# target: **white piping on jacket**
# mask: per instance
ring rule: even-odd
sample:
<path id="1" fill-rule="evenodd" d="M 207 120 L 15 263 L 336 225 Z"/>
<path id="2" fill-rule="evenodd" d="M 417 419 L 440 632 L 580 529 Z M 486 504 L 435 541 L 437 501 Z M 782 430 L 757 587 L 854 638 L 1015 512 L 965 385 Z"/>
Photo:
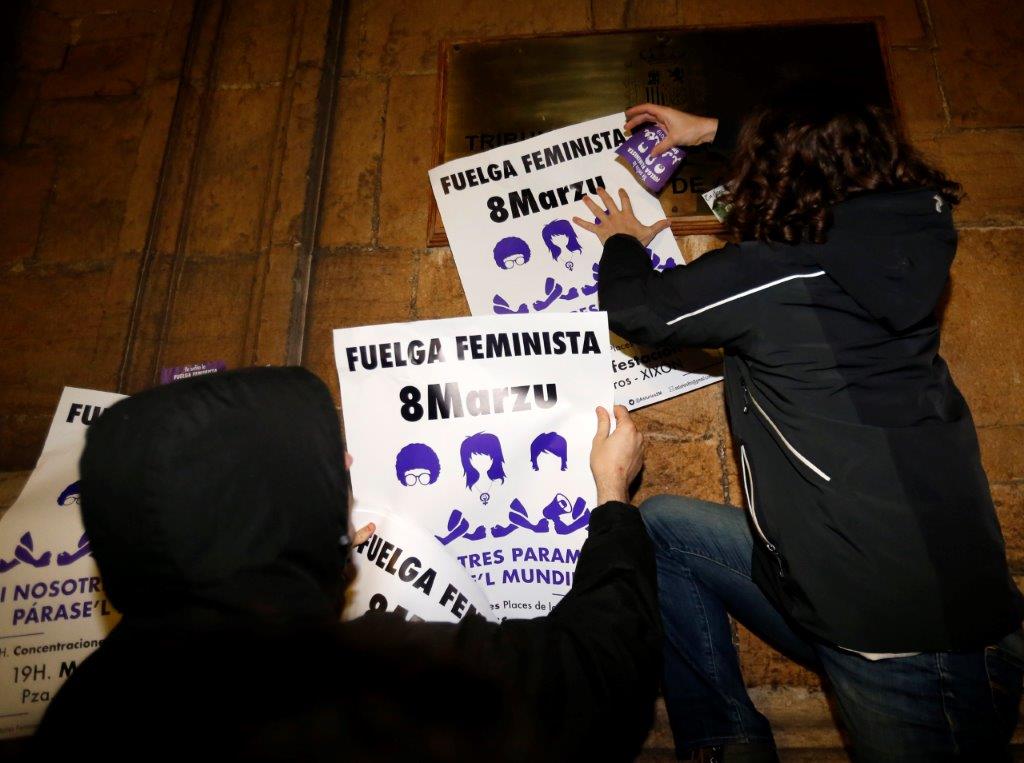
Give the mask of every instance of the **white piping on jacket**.
<path id="1" fill-rule="evenodd" d="M 666 325 L 672 325 L 678 322 L 733 301 L 750 295 L 760 291 L 794 279 L 813 278 L 825 275 L 825 271 L 821 270 L 816 272 L 808 274 L 797 274 L 789 276 L 764 284 L 733 295 L 690 312 L 679 316 L 666 322 Z"/>
<path id="2" fill-rule="evenodd" d="M 816 474 L 826 481 L 830 481 L 831 478 L 795 448 L 787 439 L 771 418 L 764 410 L 753 395 L 748 390 L 748 398 L 749 400 L 773 430 L 792 455 Z"/>

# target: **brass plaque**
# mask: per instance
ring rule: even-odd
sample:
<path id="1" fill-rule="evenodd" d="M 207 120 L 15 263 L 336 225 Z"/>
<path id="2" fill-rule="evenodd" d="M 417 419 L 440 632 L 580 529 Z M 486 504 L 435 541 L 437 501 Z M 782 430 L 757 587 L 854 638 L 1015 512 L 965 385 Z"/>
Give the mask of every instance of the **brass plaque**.
<path id="1" fill-rule="evenodd" d="M 888 68 L 878 20 L 853 21 L 780 26 L 672 29 L 480 40 L 446 43 L 442 50 L 437 164 L 627 108 L 646 101 L 672 106 L 703 115 L 739 118 L 782 81 L 805 77 L 827 78 L 863 90 L 868 96 L 892 104 Z M 662 194 L 662 203 L 676 233 L 711 232 L 721 229 L 700 194 L 721 183 L 727 157 L 707 148 L 689 149 L 687 159 Z M 436 211 L 432 216 L 431 244 L 446 243 Z"/>

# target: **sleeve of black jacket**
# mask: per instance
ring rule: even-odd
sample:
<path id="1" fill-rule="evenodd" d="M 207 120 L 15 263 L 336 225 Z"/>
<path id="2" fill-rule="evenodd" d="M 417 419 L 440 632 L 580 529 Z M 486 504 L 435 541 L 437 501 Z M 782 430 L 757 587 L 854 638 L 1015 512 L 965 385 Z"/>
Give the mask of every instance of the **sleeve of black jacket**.
<path id="1" fill-rule="evenodd" d="M 657 599 L 654 553 L 637 509 L 623 503 L 609 503 L 596 508 L 591 517 L 589 535 L 579 557 L 571 590 L 547 616 L 492 623 L 475 614 L 456 625 L 405 624 L 406 648 L 423 648 L 427 654 L 441 642 L 453 643 L 462 663 L 513 688 L 518 705 L 508 711 L 521 716 L 509 727 L 530 728 L 537 745 L 522 752 L 529 760 L 631 760 L 638 754 L 652 725 L 654 703 L 660 678 L 661 627 Z"/>
<path id="2" fill-rule="evenodd" d="M 654 270 L 646 251 L 635 237 L 617 233 L 606 241 L 599 268 L 598 285 L 599 307 L 608 312 L 610 328 L 613 332 L 639 344 L 728 348 L 741 344 L 752 323 L 749 303 L 742 296 L 770 276 L 760 272 L 756 258 L 742 258 L 740 245 L 732 244 L 705 254 L 690 264 L 659 272 Z"/>

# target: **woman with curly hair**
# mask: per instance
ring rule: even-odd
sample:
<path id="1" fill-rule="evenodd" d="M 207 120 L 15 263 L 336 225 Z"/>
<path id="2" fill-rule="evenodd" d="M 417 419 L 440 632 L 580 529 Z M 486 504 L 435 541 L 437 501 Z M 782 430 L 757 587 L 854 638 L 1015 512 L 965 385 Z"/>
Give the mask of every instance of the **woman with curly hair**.
<path id="1" fill-rule="evenodd" d="M 961 188 L 911 150 L 889 111 L 837 90 L 793 90 L 748 116 L 739 135 L 725 198 L 732 242 L 689 265 L 660 273 L 653 270 L 643 248 L 667 222 L 646 227 L 635 218 L 624 190 L 618 204 L 602 189 L 600 205 L 586 199 L 597 220 L 574 220 L 604 241 L 598 295 L 614 332 L 640 344 L 723 347 L 726 400 L 748 512 L 684 497 L 659 496 L 644 502 L 642 513 L 655 545 L 665 632 L 664 692 L 678 752 L 697 760 L 777 761 L 771 727 L 750 701 L 742 679 L 727 612 L 780 651 L 827 676 L 858 761 L 1005 760 L 1021 694 L 1020 631 L 1024 605 L 1011 578 L 970 412 L 939 352 L 939 323 L 935 315 L 957 244 L 951 209 L 961 200 Z M 669 135 L 657 150 L 722 140 L 730 125 L 647 103 L 629 110 L 627 128 L 654 121 Z"/>

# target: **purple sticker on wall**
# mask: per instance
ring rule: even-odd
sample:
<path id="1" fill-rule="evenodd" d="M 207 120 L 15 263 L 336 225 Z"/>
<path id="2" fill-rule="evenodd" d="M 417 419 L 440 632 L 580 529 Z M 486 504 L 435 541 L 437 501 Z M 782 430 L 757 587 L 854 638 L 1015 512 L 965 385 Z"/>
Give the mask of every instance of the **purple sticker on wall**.
<path id="1" fill-rule="evenodd" d="M 219 360 L 198 363 L 174 367 L 166 367 L 161 369 L 160 380 L 160 384 L 166 384 L 171 382 L 218 372 L 226 370 L 227 366 L 224 361 Z"/>
<path id="2" fill-rule="evenodd" d="M 656 145 L 668 136 L 661 128 L 651 125 L 647 125 L 633 132 L 631 136 L 615 150 L 620 157 L 620 161 L 631 169 L 643 186 L 652 193 L 656 194 L 666 185 L 676 169 L 682 162 L 686 154 L 682 149 L 675 147 L 656 157 L 651 157 L 650 153 Z"/>

